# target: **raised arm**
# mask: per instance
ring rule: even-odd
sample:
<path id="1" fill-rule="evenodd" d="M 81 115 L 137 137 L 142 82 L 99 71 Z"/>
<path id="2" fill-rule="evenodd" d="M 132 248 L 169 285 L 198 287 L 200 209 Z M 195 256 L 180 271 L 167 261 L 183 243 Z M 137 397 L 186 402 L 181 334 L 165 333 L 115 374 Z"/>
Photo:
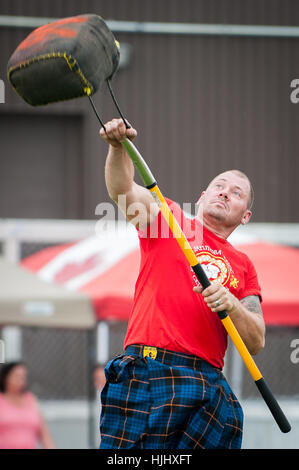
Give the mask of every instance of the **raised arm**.
<path id="1" fill-rule="evenodd" d="M 134 181 L 134 166 L 130 158 L 121 144 L 126 137 L 133 141 L 138 132 L 133 128 L 126 129 L 125 125 L 121 119 L 114 119 L 105 124 L 106 132 L 102 127 L 100 131 L 100 136 L 109 144 L 109 148 L 105 168 L 105 180 L 109 196 L 120 208 L 128 220 L 138 228 L 144 228 L 157 216 L 159 209 L 152 196 L 148 190 Z"/>

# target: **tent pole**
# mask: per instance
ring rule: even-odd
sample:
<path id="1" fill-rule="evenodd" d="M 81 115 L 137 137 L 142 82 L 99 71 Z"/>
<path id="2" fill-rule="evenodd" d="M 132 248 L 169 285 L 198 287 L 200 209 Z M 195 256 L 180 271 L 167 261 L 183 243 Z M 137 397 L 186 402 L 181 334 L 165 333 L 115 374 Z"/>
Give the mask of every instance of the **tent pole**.
<path id="1" fill-rule="evenodd" d="M 93 373 L 93 369 L 95 361 L 95 333 L 94 329 L 89 329 L 91 330 L 87 330 L 87 351 L 88 349 L 87 359 L 88 363 L 87 364 L 88 378 L 87 376 L 88 396 L 88 442 L 89 448 L 94 449 L 95 447 L 95 430 L 94 419 L 95 421 L 94 412 L 94 398 L 95 390 L 94 392 Z"/>
<path id="2" fill-rule="evenodd" d="M 109 326 L 108 322 L 104 321 L 102 321 L 98 323 L 97 328 L 97 362 L 102 365 L 106 365 L 109 359 Z"/>
<path id="3" fill-rule="evenodd" d="M 231 365 L 232 363 L 231 381 L 232 387 L 236 396 L 240 399 L 242 398 L 242 394 L 243 374 L 243 363 L 242 359 L 235 348 L 232 348 L 231 353 Z"/>

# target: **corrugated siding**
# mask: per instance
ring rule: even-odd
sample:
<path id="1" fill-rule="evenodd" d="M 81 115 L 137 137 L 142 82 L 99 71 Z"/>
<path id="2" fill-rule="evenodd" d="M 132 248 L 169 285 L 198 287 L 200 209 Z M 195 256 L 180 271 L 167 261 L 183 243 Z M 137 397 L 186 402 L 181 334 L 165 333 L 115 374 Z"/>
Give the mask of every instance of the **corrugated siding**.
<path id="1" fill-rule="evenodd" d="M 297 203 L 299 197 L 298 172 L 299 168 L 298 155 L 299 104 L 292 104 L 290 100 L 290 81 L 299 77 L 298 53 L 299 39 L 218 37 L 203 37 L 119 34 L 118 39 L 133 46 L 132 62 L 128 68 L 119 72 L 114 82 L 114 89 L 125 114 L 138 131 L 136 144 L 151 168 L 163 193 L 181 203 L 195 202 L 210 180 L 218 173 L 230 168 L 238 168 L 246 172 L 252 180 L 255 192 L 254 221 L 299 222 Z M 50 1 L 46 2 L 33 1 L 17 2 L 1 0 L 0 14 L 59 17 L 88 12 L 96 12 L 108 19 L 151 21 L 185 21 L 214 23 L 267 24 L 299 25 L 299 7 L 288 1 L 195 1 L 158 0 L 91 1 L 71 2 Z M 82 195 L 85 218 L 92 218 L 97 204 L 108 199 L 103 174 L 106 146 L 98 137 L 98 124 L 85 99 L 37 110 L 25 105 L 7 86 L 6 105 L 0 105 L 0 113 L 25 111 L 43 114 L 49 112 L 66 113 L 76 111 L 84 116 L 83 140 L 84 158 L 84 190 Z M 0 29 L 0 78 L 5 78 L 7 60 L 19 42 L 28 34 L 28 30 L 5 29 Z M 107 91 L 95 95 L 95 101 L 105 121 L 116 115 Z"/>
<path id="2" fill-rule="evenodd" d="M 98 13 L 106 18 L 126 20 L 147 21 L 204 23 L 247 24 L 298 25 L 299 13 L 298 6 L 294 0 L 187 0 L 145 0 L 63 0 L 45 0 L 41 2 L 36 0 L 1 0 L 0 14 L 13 14 L 31 16 L 44 16 L 61 17 L 84 12 Z"/>
<path id="3" fill-rule="evenodd" d="M 290 81 L 298 75 L 296 59 L 299 44 L 298 40 L 235 38 L 189 38 L 153 37 L 147 36 L 129 40 L 134 44 L 134 64 L 129 73 L 124 72 L 116 86 L 122 103 L 139 130 L 138 143 L 158 179 L 161 189 L 181 202 L 194 201 L 212 177 L 228 168 L 238 168 L 246 172 L 253 181 L 256 197 L 255 211 L 257 220 L 274 221 L 298 221 L 296 206 L 299 198 L 298 179 L 298 140 L 299 108 L 290 102 Z M 151 47 L 155 52 L 147 54 Z"/>

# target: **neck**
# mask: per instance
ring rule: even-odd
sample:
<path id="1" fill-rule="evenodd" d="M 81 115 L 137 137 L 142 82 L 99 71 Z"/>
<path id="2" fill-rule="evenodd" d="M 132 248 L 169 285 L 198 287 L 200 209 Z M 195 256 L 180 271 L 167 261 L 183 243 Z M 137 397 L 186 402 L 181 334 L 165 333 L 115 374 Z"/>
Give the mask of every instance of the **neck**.
<path id="1" fill-rule="evenodd" d="M 12 398 L 17 398 L 23 395 L 23 392 L 21 391 L 6 390 L 5 392 L 5 396 L 6 395 Z"/>
<path id="2" fill-rule="evenodd" d="M 212 217 L 206 216 L 198 211 L 196 218 L 202 225 L 217 236 L 225 240 L 229 237 L 230 234 L 234 231 L 235 227 L 228 227 L 224 226 L 221 222 Z"/>

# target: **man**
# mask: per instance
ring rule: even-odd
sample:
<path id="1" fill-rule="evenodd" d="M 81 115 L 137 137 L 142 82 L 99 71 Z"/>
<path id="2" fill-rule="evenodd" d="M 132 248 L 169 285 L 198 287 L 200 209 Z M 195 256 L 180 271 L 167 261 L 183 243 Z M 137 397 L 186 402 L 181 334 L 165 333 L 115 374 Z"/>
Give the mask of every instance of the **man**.
<path id="1" fill-rule="evenodd" d="M 153 449 L 174 448 L 241 448 L 243 416 L 241 407 L 221 371 L 227 343 L 227 334 L 216 313 L 223 310 L 227 311 L 251 354 L 257 354 L 264 346 L 265 327 L 260 304 L 261 294 L 255 270 L 247 256 L 231 246 L 227 238 L 239 224 L 245 224 L 250 220 L 253 191 L 248 177 L 238 170 L 227 171 L 214 178 L 198 200 L 199 209 L 196 217 L 188 222 L 179 206 L 171 200 L 166 200 L 175 217 L 183 227 L 184 232 L 202 266 L 211 274 L 211 285 L 203 291 L 173 236 L 165 237 L 165 222 L 149 191 L 134 181 L 134 166 L 121 144 L 125 136 L 133 140 L 137 134 L 135 128 L 126 129 L 121 119 L 114 119 L 106 124 L 106 133 L 102 128 L 99 133 L 109 146 L 105 169 L 106 184 L 110 197 L 120 205 L 126 216 L 136 227 L 140 241 L 141 257 L 140 271 L 136 284 L 134 304 L 130 317 L 124 346 L 125 352 L 112 360 L 106 367 L 107 382 L 102 393 L 101 448 L 149 448 Z"/>

